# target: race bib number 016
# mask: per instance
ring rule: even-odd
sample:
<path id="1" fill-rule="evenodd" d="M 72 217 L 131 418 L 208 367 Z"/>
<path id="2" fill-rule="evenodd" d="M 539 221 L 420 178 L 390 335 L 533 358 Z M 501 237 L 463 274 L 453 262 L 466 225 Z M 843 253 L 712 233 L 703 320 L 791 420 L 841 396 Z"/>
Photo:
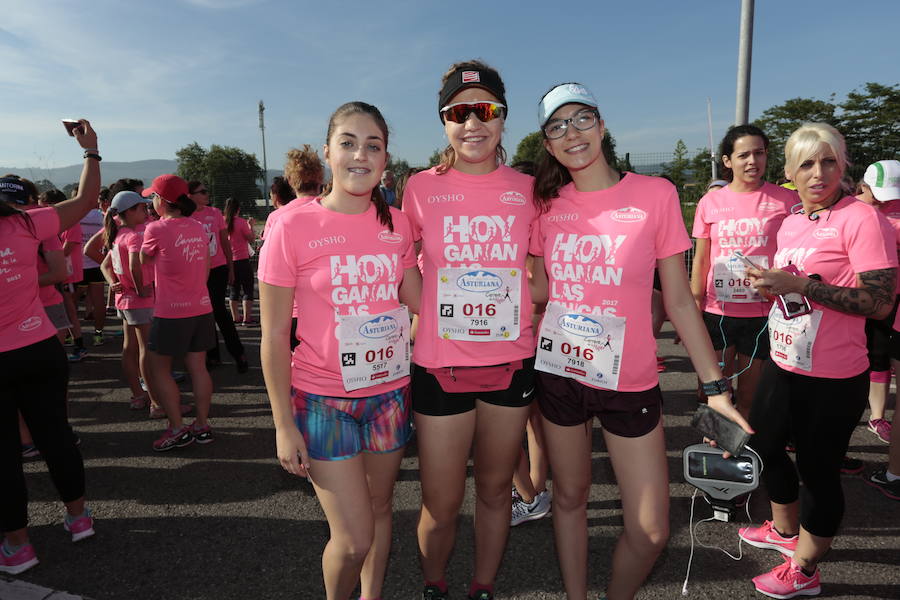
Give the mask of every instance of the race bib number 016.
<path id="1" fill-rule="evenodd" d="M 442 339 L 473 341 L 513 341 L 519 338 L 519 328 L 522 269 L 492 268 L 444 268 L 437 271 L 438 334 Z"/>
<path id="2" fill-rule="evenodd" d="M 719 256 L 714 259 L 713 270 L 713 283 L 717 300 L 726 302 L 745 303 L 763 302 L 764 300 L 757 290 L 751 286 L 751 281 L 748 277 L 746 264 L 732 254 L 731 256 Z M 763 269 L 768 269 L 768 256 L 748 256 L 750 260 Z"/>
<path id="3" fill-rule="evenodd" d="M 612 390 L 617 390 L 624 341 L 626 318 L 620 317 L 577 313 L 569 311 L 559 303 L 549 303 L 546 309 L 539 334 L 535 368 L 545 372 L 571 378 L 583 383 Z"/>
<path id="4" fill-rule="evenodd" d="M 410 343 L 409 339 L 410 323 L 407 307 L 402 306 L 396 309 L 376 315 L 341 316 L 335 334 L 339 342 L 340 364 L 344 388 L 348 391 L 369 387 L 401 378 L 410 375 Z"/>
<path id="5" fill-rule="evenodd" d="M 813 366 L 812 356 L 814 345 L 822 316 L 822 310 L 814 310 L 810 313 L 790 319 L 785 319 L 777 305 L 774 305 L 770 311 L 768 323 L 771 358 L 777 362 L 785 365 L 807 371 L 811 371 Z"/>

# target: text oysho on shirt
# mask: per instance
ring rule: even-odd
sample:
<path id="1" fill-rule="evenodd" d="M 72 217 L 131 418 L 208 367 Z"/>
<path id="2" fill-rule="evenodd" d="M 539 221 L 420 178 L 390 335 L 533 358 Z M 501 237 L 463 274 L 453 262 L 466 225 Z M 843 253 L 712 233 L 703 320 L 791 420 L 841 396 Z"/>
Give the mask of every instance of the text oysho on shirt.
<path id="1" fill-rule="evenodd" d="M 656 345 L 652 330 L 651 301 L 654 271 L 657 261 L 683 252 L 692 246 L 682 219 L 678 197 L 674 185 L 661 178 L 626 173 L 618 183 L 607 189 L 590 192 L 578 192 L 572 182 L 561 188 L 549 211 L 540 216 L 530 250 L 534 256 L 543 256 L 550 287 L 550 301 L 560 304 L 575 314 L 625 317 L 625 331 L 618 391 L 644 391 L 657 385 Z"/>
<path id="2" fill-rule="evenodd" d="M 188 217 L 164 218 L 146 225 L 141 249 L 142 253 L 156 257 L 154 263 L 156 287 L 155 293 L 154 316 L 162 318 L 185 318 L 212 312 L 206 283 L 208 275 L 209 249 L 207 234 L 201 224 Z"/>
<path id="3" fill-rule="evenodd" d="M 423 291 L 413 360 L 423 367 L 481 366 L 505 363 L 534 356 L 534 339 L 531 322 L 532 306 L 525 270 L 529 241 L 537 214 L 532 198 L 533 178 L 502 165 L 489 174 L 471 175 L 452 169 L 439 176 L 435 167 L 411 177 L 404 192 L 403 210 L 409 217 L 415 240 L 422 242 Z M 438 335 L 438 273 L 439 269 L 469 267 L 476 271 L 483 268 L 510 268 L 518 270 L 521 281 L 518 303 L 520 307 L 518 336 L 512 341 L 474 341 L 445 339 Z"/>
<path id="4" fill-rule="evenodd" d="M 0 352 L 22 348 L 44 340 L 56 334 L 56 329 L 47 316 L 39 296 L 38 275 L 38 246 L 42 240 L 59 233 L 60 222 L 55 208 L 49 207 L 29 210 L 26 217 L 16 215 L 0 218 L 0 302 L 5 308 L 0 314 Z"/>
<path id="5" fill-rule="evenodd" d="M 710 266 L 707 278 L 703 310 L 710 313 L 732 317 L 759 317 L 768 315 L 772 303 L 753 291 L 746 278 L 746 265 L 734 256 L 735 251 L 739 251 L 762 268 L 771 267 L 776 247 L 776 234 L 783 220 L 800 200 L 796 192 L 765 182 L 757 191 L 743 193 L 733 192 L 729 186 L 710 191 L 699 201 L 693 223 L 693 237 L 709 239 Z M 738 289 L 748 298 L 739 298 L 736 292 L 733 297 L 729 293 L 735 279 L 743 283 Z"/>
<path id="6" fill-rule="evenodd" d="M 400 307 L 398 292 L 405 270 L 416 265 L 410 226 L 405 215 L 391 207 L 393 232 L 378 219 L 374 205 L 362 214 L 345 214 L 332 211 L 314 201 L 289 211 L 282 210 L 282 215 L 269 230 L 261 252 L 258 273 L 259 280 L 270 285 L 294 289 L 294 299 L 300 315 L 296 335 L 300 342 L 294 352 L 292 362 L 292 386 L 305 392 L 340 397 L 363 397 L 376 395 L 405 386 L 409 381 L 408 377 L 348 392 L 344 387 L 341 373 L 339 344 L 336 334 L 337 317 L 352 315 L 376 315 Z"/>
<path id="7" fill-rule="evenodd" d="M 805 277 L 816 273 L 824 283 L 841 287 L 857 287 L 857 275 L 864 272 L 898 267 L 896 241 L 893 230 L 876 208 L 847 195 L 828 209 L 818 212 L 818 219 L 811 220 L 804 214 L 792 214 L 785 219 L 777 235 L 777 249 L 774 259 L 774 268 L 794 265 Z M 791 364 L 773 347 L 770 353 L 772 359 L 786 370 L 816 377 L 831 378 L 846 378 L 858 375 L 870 367 L 866 347 L 865 317 L 841 312 L 810 301 L 813 311 L 821 311 L 821 319 L 816 323 L 818 330 L 808 361 L 812 369 L 803 369 Z M 796 317 L 812 323 L 812 317 Z"/>

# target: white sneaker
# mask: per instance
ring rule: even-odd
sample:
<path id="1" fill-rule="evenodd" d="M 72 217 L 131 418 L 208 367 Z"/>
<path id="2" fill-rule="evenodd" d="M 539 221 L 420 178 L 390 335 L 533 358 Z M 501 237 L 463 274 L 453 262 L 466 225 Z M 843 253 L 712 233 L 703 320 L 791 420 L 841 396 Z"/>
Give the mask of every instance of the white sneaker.
<path id="1" fill-rule="evenodd" d="M 551 497 L 549 492 L 545 490 L 536 495 L 534 499 L 530 504 L 519 498 L 513 501 L 510 526 L 515 526 L 527 521 L 540 519 L 548 515 L 551 509 Z"/>

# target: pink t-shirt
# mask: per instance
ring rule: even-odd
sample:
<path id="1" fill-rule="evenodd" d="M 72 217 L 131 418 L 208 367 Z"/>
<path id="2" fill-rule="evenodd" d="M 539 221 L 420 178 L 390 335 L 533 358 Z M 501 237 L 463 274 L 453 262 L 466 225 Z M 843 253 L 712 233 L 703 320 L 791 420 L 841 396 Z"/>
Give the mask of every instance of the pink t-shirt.
<path id="1" fill-rule="evenodd" d="M 751 291 L 743 263 L 732 256 L 738 250 L 763 269 L 771 265 L 776 248 L 776 234 L 783 220 L 800 200 L 797 192 L 766 182 L 758 190 L 746 193 L 736 193 L 729 186 L 711 191 L 698 202 L 693 225 L 693 237 L 710 239 L 710 266 L 707 278 L 703 310 L 710 313 L 732 317 L 767 317 L 772 303 Z M 740 282 L 736 287 L 731 284 L 736 281 Z"/>
<path id="2" fill-rule="evenodd" d="M 403 212 L 409 216 L 415 240 L 422 242 L 423 293 L 413 359 L 419 365 L 430 368 L 456 366 L 481 366 L 501 364 L 534 356 L 535 350 L 531 321 L 532 305 L 524 268 L 528 250 L 528 243 L 537 214 L 532 198 L 533 178 L 502 165 L 487 175 L 471 175 L 452 169 L 439 176 L 434 167 L 411 177 L 404 192 Z M 438 335 L 438 269 L 459 267 L 517 269 L 521 278 L 519 300 L 519 335 L 515 341 L 477 341 L 444 339 Z"/>
<path id="3" fill-rule="evenodd" d="M 185 318 L 212 312 L 207 286 L 209 253 L 208 239 L 204 228 L 192 218 L 180 217 L 176 218 L 166 218 L 147 224 L 141 248 L 142 253 L 156 257 L 154 262 L 156 287 L 155 292 L 154 316 L 162 318 Z"/>
<path id="4" fill-rule="evenodd" d="M 112 256 L 113 269 L 123 289 L 121 293 L 116 294 L 115 301 L 115 308 L 122 310 L 145 308 L 153 307 L 155 303 L 154 296 L 142 297 L 138 295 L 130 267 L 130 253 L 140 253 L 142 246 L 146 225 L 142 224 L 135 228 L 121 227 L 118 231 L 113 245 Z M 153 263 L 143 263 L 141 267 L 143 285 L 146 286 L 153 282 Z"/>
<path id="5" fill-rule="evenodd" d="M 83 280 L 83 255 L 82 250 L 83 246 L 82 233 L 82 228 L 80 222 L 65 231 L 61 236 L 63 244 L 68 243 L 74 245 L 70 253 L 66 258 L 67 267 L 71 273 L 64 283 L 78 283 Z"/>
<path id="6" fill-rule="evenodd" d="M 295 210 L 312 201 L 318 200 L 316 196 L 303 196 L 301 197 L 297 197 L 287 204 L 273 210 L 268 216 L 265 223 L 261 239 L 265 240 L 269 230 L 282 216 L 288 212 Z"/>
<path id="7" fill-rule="evenodd" d="M 53 306 L 62 303 L 63 299 L 55 284 L 54 284 L 39 287 L 39 295 L 43 306 Z M 62 252 L 62 244 L 57 233 L 54 234 L 41 241 L 40 248 L 43 253 L 55 251 Z M 49 268 L 43 255 L 39 253 L 38 258 L 38 275 L 40 276 L 49 271 Z"/>
<path id="8" fill-rule="evenodd" d="M 624 317 L 626 322 L 618 391 L 643 391 L 657 386 L 656 345 L 652 329 L 651 300 L 656 261 L 685 251 L 692 246 L 683 222 L 677 192 L 672 184 L 661 178 L 626 173 L 616 185 L 600 191 L 578 192 L 572 182 L 560 189 L 558 198 L 553 199 L 550 210 L 540 216 L 537 229 L 531 240 L 530 253 L 544 258 L 550 289 L 550 300 L 580 313 Z"/>
<path id="9" fill-rule="evenodd" d="M 56 334 L 56 329 L 46 315 L 39 296 L 38 275 L 38 247 L 42 240 L 58 234 L 60 224 L 56 210 L 51 207 L 30 210 L 27 214 L 32 224 L 30 229 L 26 220 L 16 215 L 0 218 L 0 303 L 4 308 L 0 313 L 0 353 L 25 347 L 44 340 Z"/>
<path id="10" fill-rule="evenodd" d="M 408 377 L 348 392 L 344 389 L 339 360 L 339 344 L 335 334 L 336 316 L 378 314 L 399 307 L 398 292 L 405 269 L 416 266 L 411 231 L 405 215 L 392 208 L 393 233 L 377 219 L 374 204 L 363 214 L 343 214 L 328 210 L 315 201 L 285 213 L 271 228 L 260 255 L 258 274 L 260 281 L 276 286 L 293 288 L 301 316 L 295 334 L 301 343 L 294 351 L 292 362 L 292 386 L 305 392 L 340 397 L 367 397 L 397 389 L 409 383 Z M 298 236 L 297 231 L 308 232 Z"/>
<path id="11" fill-rule="evenodd" d="M 248 221 L 241 217 L 235 216 L 233 223 L 233 230 L 229 236 L 230 245 L 232 250 L 233 260 L 238 260 L 249 259 L 249 244 L 253 241 L 254 237 L 253 233 Z"/>
<path id="12" fill-rule="evenodd" d="M 856 287 L 858 273 L 897 267 L 896 241 L 886 221 L 874 207 L 847 196 L 838 201 L 831 209 L 818 212 L 819 218 L 811 221 L 805 214 L 790 214 L 784 221 L 777 235 L 778 248 L 774 260 L 774 267 L 781 268 L 792 263 L 803 275 L 818 274 L 824 283 L 842 287 Z M 828 378 L 846 378 L 858 375 L 869 368 L 866 346 L 865 317 L 841 312 L 811 301 L 813 311 L 821 311 L 821 320 L 802 333 L 806 340 L 815 333 L 811 356 L 811 369 L 802 369 L 785 362 L 773 346 L 770 357 L 783 369 L 809 376 Z M 774 325 L 770 317 L 770 331 Z"/>
<path id="13" fill-rule="evenodd" d="M 226 260 L 223 248 L 220 242 L 220 232 L 227 229 L 226 223 L 222 214 L 217 208 L 210 206 L 204 206 L 202 207 L 198 205 L 197 209 L 192 213 L 191 217 L 202 224 L 208 237 L 209 248 L 209 252 L 211 259 L 210 268 L 215 268 L 226 264 Z"/>

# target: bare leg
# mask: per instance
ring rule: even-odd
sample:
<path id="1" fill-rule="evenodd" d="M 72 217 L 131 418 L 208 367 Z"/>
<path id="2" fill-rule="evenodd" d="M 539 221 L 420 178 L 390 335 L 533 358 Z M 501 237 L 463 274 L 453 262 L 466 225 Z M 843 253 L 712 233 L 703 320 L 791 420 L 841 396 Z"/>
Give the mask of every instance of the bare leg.
<path id="1" fill-rule="evenodd" d="M 649 574 L 659 554 L 664 548 L 669 536 L 669 503 L 668 472 L 662 421 L 649 434 L 636 438 L 626 438 L 604 431 L 604 436 L 619 486 L 623 506 L 624 530 L 618 541 L 613 555 L 612 572 L 607 594 L 610 600 L 624 600 L 633 598 Z"/>
<path id="2" fill-rule="evenodd" d="M 567 598 L 571 600 L 585 600 L 587 592 L 587 551 L 588 543 L 586 510 L 591 478 L 591 420 L 582 425 L 564 427 L 543 419 L 543 430 L 553 475 L 553 492 L 552 507 L 554 534 L 559 565 Z"/>
<path id="3" fill-rule="evenodd" d="M 106 315 L 106 309 L 104 299 L 104 289 L 105 285 L 102 283 L 91 283 L 88 287 L 88 295 L 92 305 L 92 311 L 94 322 L 95 330 L 102 331 L 105 325 Z"/>
<path id="4" fill-rule="evenodd" d="M 172 357 L 149 350 L 149 361 L 151 376 L 146 380 L 151 390 L 152 395 L 165 411 L 169 421 L 170 427 L 176 430 L 180 429 L 183 425 L 180 409 L 180 392 L 171 374 Z"/>
<path id="5" fill-rule="evenodd" d="M 311 460 L 310 477 L 329 524 L 330 536 L 322 555 L 322 567 L 327 600 L 348 600 L 356 586 L 366 557 L 370 551 L 374 535 L 374 522 L 363 457 L 358 455 L 350 459 L 334 461 Z"/>
<path id="6" fill-rule="evenodd" d="M 773 525 L 778 532 L 786 536 L 792 536 L 797 534 L 800 530 L 799 517 L 799 500 L 788 504 L 778 504 L 770 501 L 770 505 L 772 510 L 772 519 Z"/>
<path id="7" fill-rule="evenodd" d="M 446 566 L 455 541 L 458 514 L 465 490 L 466 466 L 475 431 L 476 410 L 461 414 L 446 416 L 431 416 L 414 413 L 418 444 L 422 501 L 422 507 L 417 528 L 421 565 L 425 581 L 438 581 L 444 578 Z M 509 510 L 505 518 L 509 521 Z"/>
<path id="8" fill-rule="evenodd" d="M 748 369 L 747 367 L 750 362 L 750 357 L 742 354 L 737 354 L 735 360 L 735 367 L 734 372 L 739 372 L 743 371 L 738 377 L 738 387 L 736 395 L 737 408 L 745 419 L 749 419 L 750 410 L 755 392 L 761 375 L 764 359 L 754 359 Z"/>
<path id="9" fill-rule="evenodd" d="M 868 401 L 870 412 L 869 420 L 884 419 L 885 409 L 889 387 L 890 383 L 870 382 Z"/>
<path id="10" fill-rule="evenodd" d="M 190 375 L 195 402 L 196 417 L 194 423 L 199 427 L 204 427 L 207 423 L 211 405 L 211 399 L 213 387 L 211 378 L 206 367 L 206 351 L 199 352 L 187 352 L 184 358 L 185 365 Z M 175 409 L 180 413 L 180 406 L 176 405 Z"/>
<path id="11" fill-rule="evenodd" d="M 521 441 L 529 411 L 528 407 L 503 407 L 490 404 L 477 400 L 476 405 L 476 422 L 474 464 L 474 474 L 476 489 L 475 532 L 476 551 L 475 556 L 475 581 L 482 584 L 492 584 L 495 578 L 504 554 L 510 525 L 511 504 L 510 487 L 521 447 Z"/>
<path id="12" fill-rule="evenodd" d="M 131 391 L 132 398 L 136 398 L 143 395 L 143 391 L 140 385 L 140 345 L 137 336 L 136 327 L 126 324 L 124 324 L 124 332 L 122 354 L 121 358 L 122 372 L 124 378 Z M 102 307 L 102 303 L 96 305 Z"/>
<path id="13" fill-rule="evenodd" d="M 240 316 L 239 309 L 239 302 L 234 300 L 229 301 L 232 318 L 235 323 L 240 323 L 244 320 L 238 317 Z"/>
<path id="14" fill-rule="evenodd" d="M 152 406 L 156 407 L 158 404 L 149 383 L 151 373 L 149 356 L 150 352 L 147 347 L 148 339 L 149 341 L 150 324 L 144 324 L 133 326 L 138 345 L 138 361 L 140 373 L 147 387 L 150 400 Z"/>
<path id="15" fill-rule="evenodd" d="M 363 457 L 374 522 L 374 537 L 372 545 L 367 555 L 361 571 L 361 596 L 368 599 L 380 598 L 390 552 L 392 534 L 393 490 L 404 452 L 402 448 L 392 452 L 383 454 L 363 453 Z"/>
<path id="16" fill-rule="evenodd" d="M 20 435 L 21 443 L 23 445 L 33 444 L 33 440 L 26 424 L 22 416 L 21 412 L 18 412 L 19 431 Z"/>
<path id="17" fill-rule="evenodd" d="M 253 310 L 252 311 L 253 305 L 253 300 L 242 300 L 243 312 L 243 316 L 244 314 L 243 321 L 247 322 L 252 320 Z"/>

